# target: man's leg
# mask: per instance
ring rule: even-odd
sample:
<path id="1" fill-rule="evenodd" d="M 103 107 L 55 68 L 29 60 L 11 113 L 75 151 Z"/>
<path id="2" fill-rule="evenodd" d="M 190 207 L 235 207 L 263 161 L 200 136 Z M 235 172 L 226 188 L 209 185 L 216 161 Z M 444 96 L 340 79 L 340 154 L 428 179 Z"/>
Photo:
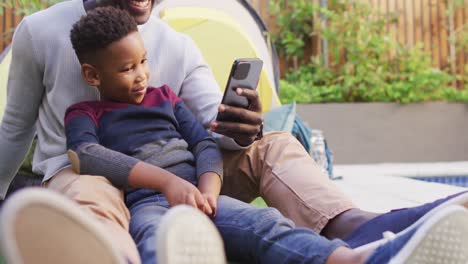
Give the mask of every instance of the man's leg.
<path id="1" fill-rule="evenodd" d="M 427 218 L 417 224 L 410 227 L 399 233 L 381 241 L 381 245 L 373 252 L 365 264 L 399 263 L 467 263 L 468 257 L 468 211 L 463 207 L 456 205 L 450 205 L 439 210 Z M 375 248 L 376 242 L 354 250 L 357 251 L 369 250 L 369 247 Z"/>
<path id="2" fill-rule="evenodd" d="M 244 263 L 326 263 L 330 255 L 336 250 L 341 247 L 346 247 L 345 242 L 338 240 L 329 240 L 306 228 L 296 228 L 293 222 L 281 215 L 279 211 L 274 208 L 257 208 L 245 203 L 223 195 L 218 198 L 218 208 L 216 217 L 212 219 L 220 232 L 225 244 L 226 254 L 229 260 Z M 357 263 L 350 260 L 348 263 Z"/>
<path id="3" fill-rule="evenodd" d="M 109 264 L 128 263 L 118 246 L 114 243 L 110 234 L 106 234 L 98 221 L 92 218 L 75 203 L 63 196 L 47 189 L 46 188 L 25 188 L 16 192 L 7 199 L 0 213 L 0 243 L 2 253 L 7 263 L 68 264 L 94 263 Z"/>
<path id="4" fill-rule="evenodd" d="M 98 176 L 78 175 L 70 169 L 64 169 L 43 185 L 47 188 L 60 193 L 79 204 L 82 209 L 90 216 L 102 223 L 102 227 L 107 234 L 111 234 L 112 238 L 119 246 L 131 263 L 140 263 L 140 258 L 134 242 L 129 233 L 129 225 L 130 215 L 123 199 L 123 193 L 112 185 L 106 178 Z"/>
<path id="5" fill-rule="evenodd" d="M 464 207 L 450 205 L 442 209 L 415 225 L 379 244 L 374 243 L 355 250 L 350 250 L 343 241 L 337 240 L 330 241 L 307 229 L 294 227 L 294 223 L 280 214 L 275 208 L 256 208 L 226 196 L 220 196 L 218 200 L 218 211 L 214 221 L 224 240 L 228 258 L 244 262 L 267 263 L 354 263 L 378 264 L 389 263 L 466 263 L 468 255 L 468 212 Z"/>
<path id="6" fill-rule="evenodd" d="M 378 216 L 361 225 L 349 236 L 345 240 L 351 248 L 356 248 L 374 241 L 381 240 L 383 232 L 388 231 L 395 233 L 398 233 L 402 231 L 418 225 L 430 218 L 434 215 L 448 207 L 456 205 L 468 209 L 468 191 L 464 191 L 438 200 L 415 207 L 396 209 Z"/>
<path id="7" fill-rule="evenodd" d="M 353 205 L 350 201 L 326 176 L 322 174 L 313 160 L 305 151 L 300 143 L 289 134 L 280 132 L 267 134 L 262 140 L 255 142 L 248 150 L 228 152 L 224 150 L 224 180 L 222 194 L 234 197 L 243 201 L 248 202 L 261 195 L 269 206 L 275 207 L 299 226 L 308 227 L 320 233 L 328 238 L 338 238 L 345 239 L 353 247 L 368 243 L 381 238 L 382 232 L 389 231 L 398 232 L 411 225 L 432 210 L 437 208 L 442 203 L 450 203 L 460 194 L 416 207 L 401 209 L 380 215 L 360 210 Z M 455 200 L 455 204 L 463 205 L 468 209 L 468 204 L 462 204 L 465 200 L 463 196 L 462 202 Z"/>
<path id="8" fill-rule="evenodd" d="M 224 178 L 222 194 L 227 195 L 246 202 L 251 202 L 254 198 L 261 196 L 269 206 L 277 208 L 282 214 L 291 219 L 299 226 L 307 227 L 321 233 L 329 238 L 344 238 L 356 228 L 377 215 L 359 210 L 343 192 L 337 188 L 319 168 L 297 140 L 290 133 L 275 132 L 266 134 L 261 140 L 254 142 L 252 146 L 246 150 L 240 151 L 224 151 Z"/>

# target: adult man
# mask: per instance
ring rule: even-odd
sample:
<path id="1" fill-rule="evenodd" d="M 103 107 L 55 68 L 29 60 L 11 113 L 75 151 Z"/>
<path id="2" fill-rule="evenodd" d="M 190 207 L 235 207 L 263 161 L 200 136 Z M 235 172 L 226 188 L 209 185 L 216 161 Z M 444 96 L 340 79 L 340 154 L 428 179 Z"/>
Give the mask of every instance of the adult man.
<path id="1" fill-rule="evenodd" d="M 204 126 L 223 136 L 218 136 L 219 144 L 226 149 L 224 153 L 224 182 L 222 193 L 248 202 L 260 194 L 269 205 L 277 208 L 286 216 L 292 219 L 300 226 L 307 226 L 329 237 L 345 237 L 357 227 L 376 215 L 358 210 L 320 171 L 297 141 L 286 133 L 271 133 L 262 138 L 259 135 L 262 123 L 260 102 L 256 93 L 245 90 L 239 92 L 252 102 L 252 107 L 248 110 L 225 106 L 218 106 L 221 98 L 220 90 L 194 43 L 187 37 L 173 31 L 165 24 L 150 15 L 155 0 L 87 0 L 72 0 L 58 4 L 48 9 L 26 17 L 18 27 L 13 40 L 12 63 L 9 75 L 7 105 L 0 129 L 0 194 L 3 199 L 10 182 L 17 170 L 36 131 L 38 140 L 34 158 L 34 171 L 44 174 L 44 185 L 48 188 L 59 192 L 78 203 L 94 217 L 100 220 L 108 233 L 113 235 L 130 262 L 138 263 L 139 259 L 134 243 L 128 233 L 129 215 L 122 199 L 122 194 L 103 177 L 77 174 L 70 169 L 66 151 L 63 118 L 67 107 L 79 101 L 96 100 L 99 95 L 91 89 L 86 89 L 80 74 L 80 67 L 69 40 L 70 27 L 90 8 L 103 5 L 115 5 L 127 10 L 140 25 L 139 29 L 148 50 L 149 67 L 152 74 L 149 84 L 156 87 L 166 84 L 181 98 Z M 213 122 L 218 110 L 237 115 L 242 123 Z"/>

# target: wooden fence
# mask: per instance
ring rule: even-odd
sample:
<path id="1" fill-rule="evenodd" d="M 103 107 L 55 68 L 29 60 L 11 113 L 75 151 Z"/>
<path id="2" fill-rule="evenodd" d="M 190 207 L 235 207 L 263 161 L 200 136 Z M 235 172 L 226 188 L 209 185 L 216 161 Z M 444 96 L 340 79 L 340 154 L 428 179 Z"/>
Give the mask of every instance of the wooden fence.
<path id="1" fill-rule="evenodd" d="M 466 31 L 468 16 L 468 0 L 464 0 L 465 4 L 463 8 L 459 8 L 450 16 L 447 15 L 447 8 L 446 0 L 360 0 L 366 2 L 374 8 L 384 13 L 398 13 L 398 23 L 387 27 L 388 34 L 395 37 L 399 42 L 411 47 L 418 43 L 422 44 L 426 52 L 431 55 L 431 60 L 434 68 L 441 69 L 445 69 L 449 67 L 454 70 L 459 74 L 466 75 L 465 68 L 468 61 L 468 52 L 461 50 L 456 51 L 454 46 L 449 40 L 451 34 L 465 26 Z M 19 22 L 23 16 L 16 13 L 14 8 L 3 8 L 3 13 L 0 18 L 0 52 L 10 43 L 13 29 Z M 261 16 L 268 27 L 274 31 L 275 29 L 275 20 L 270 14 L 268 6 L 269 0 L 247 0 Z M 309 0 L 318 3 L 318 0 Z"/>
<path id="2" fill-rule="evenodd" d="M 464 30 L 468 32 L 468 0 L 463 0 L 463 6 L 456 8 L 454 12 L 448 12 L 449 8 L 449 4 L 454 2 L 454 0 L 359 0 L 365 3 L 367 3 L 377 12 L 384 14 L 396 14 L 399 22 L 392 25 L 388 25 L 386 29 L 389 36 L 393 37 L 399 42 L 409 47 L 413 47 L 417 44 L 422 46 L 425 52 L 430 56 L 433 67 L 437 69 L 448 69 L 454 74 L 458 74 L 464 77 L 466 83 L 468 56 L 468 50 L 456 49 L 454 43 L 449 39 Z M 269 14 L 268 5 L 268 0 L 249 0 L 253 7 L 257 10 L 271 30 L 275 32 L 275 19 Z M 318 53 L 320 44 L 312 42 L 308 49 Z M 308 0 L 318 4 L 322 1 L 319 0 Z M 458 83 L 462 88 L 464 82 Z"/>
<path id="3" fill-rule="evenodd" d="M 465 68 L 468 61 L 468 51 L 464 50 L 456 49 L 454 42 L 450 41 L 451 37 L 458 34 L 463 30 L 468 31 L 468 0 L 464 0 L 463 6 L 455 9 L 454 12 L 449 12 L 449 5 L 454 3 L 455 0 L 361 0 L 369 3 L 372 7 L 382 13 L 397 13 L 399 23 L 387 26 L 387 32 L 401 43 L 411 47 L 417 44 L 423 46 L 425 52 L 431 55 L 431 61 L 434 68 L 441 69 L 450 69 L 452 73 L 456 73 L 466 77 L 468 73 Z"/>
<path id="4" fill-rule="evenodd" d="M 0 7 L 0 13 L 1 11 L 0 18 L 0 52 L 4 50 L 9 44 L 11 42 L 11 38 L 15 27 L 18 25 L 21 20 L 23 16 L 19 14 L 15 8 L 10 8 Z"/>

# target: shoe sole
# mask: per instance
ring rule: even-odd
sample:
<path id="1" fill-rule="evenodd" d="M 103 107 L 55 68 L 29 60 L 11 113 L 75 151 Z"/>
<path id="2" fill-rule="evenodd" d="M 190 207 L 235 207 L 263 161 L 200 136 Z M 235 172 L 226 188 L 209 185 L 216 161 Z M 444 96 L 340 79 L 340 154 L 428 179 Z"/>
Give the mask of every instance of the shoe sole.
<path id="1" fill-rule="evenodd" d="M 172 208 L 164 215 L 157 230 L 156 240 L 156 247 L 158 259 L 158 263 L 171 264 L 219 264 L 226 263 L 223 242 L 219 233 L 215 226 L 209 218 L 198 210 L 194 208 L 184 205 L 180 205 Z"/>
<path id="2" fill-rule="evenodd" d="M 399 264 L 403 263 L 412 264 L 422 263 L 427 264 L 447 263 L 456 264 L 466 264 L 468 261 L 468 212 L 465 208 L 458 206 L 452 206 L 439 212 L 422 224 L 396 256 L 388 264 Z"/>
<path id="3" fill-rule="evenodd" d="M 397 234 L 403 234 L 411 230 L 415 227 L 420 225 L 429 219 L 440 211 L 450 206 L 457 205 L 463 207 L 468 210 L 468 192 L 462 194 L 447 201 L 437 206 L 432 209 L 419 219 L 415 222 Z M 354 249 L 360 252 L 366 251 L 370 248 L 376 248 L 381 245 L 389 241 L 385 238 L 369 243 Z M 464 264 L 468 264 L 468 261 L 467 263 Z"/>
<path id="4" fill-rule="evenodd" d="M 90 216 L 84 213 L 77 205 L 58 194 L 41 188 L 26 188 L 15 193 L 6 201 L 0 213 L 0 246 L 7 263 L 15 264 L 19 263 L 58 264 L 100 263 L 104 264 L 125 263 L 122 255 L 107 236 L 100 228 L 99 224 L 90 220 Z"/>

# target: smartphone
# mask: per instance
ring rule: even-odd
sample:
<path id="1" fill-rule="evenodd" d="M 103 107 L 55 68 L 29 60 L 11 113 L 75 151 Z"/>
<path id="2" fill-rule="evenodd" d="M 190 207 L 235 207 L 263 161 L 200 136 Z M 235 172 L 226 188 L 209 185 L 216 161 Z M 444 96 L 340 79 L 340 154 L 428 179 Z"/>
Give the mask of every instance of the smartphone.
<path id="1" fill-rule="evenodd" d="M 230 73 L 221 103 L 232 106 L 248 109 L 250 105 L 249 101 L 243 96 L 237 95 L 236 90 L 238 88 L 243 88 L 255 90 L 258 84 L 260 75 L 263 65 L 263 60 L 256 58 L 244 58 L 240 59 L 236 59 L 232 65 Z M 221 112 L 223 113 L 218 113 L 216 120 L 219 121 L 235 121 L 234 117 L 230 117 L 229 114 Z"/>

